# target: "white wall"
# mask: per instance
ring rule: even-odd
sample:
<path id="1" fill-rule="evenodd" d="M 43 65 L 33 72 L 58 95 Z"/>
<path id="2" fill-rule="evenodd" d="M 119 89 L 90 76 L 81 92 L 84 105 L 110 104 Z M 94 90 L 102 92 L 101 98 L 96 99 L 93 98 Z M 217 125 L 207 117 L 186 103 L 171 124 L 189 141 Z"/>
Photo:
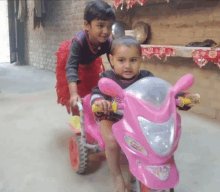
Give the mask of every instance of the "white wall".
<path id="1" fill-rule="evenodd" d="M 0 0 L 0 23 L 1 27 L 0 32 L 0 63 L 3 62 L 10 62 L 10 54 L 9 41 L 9 37 L 8 20 L 8 14 L 7 1 L 5 0 Z"/>

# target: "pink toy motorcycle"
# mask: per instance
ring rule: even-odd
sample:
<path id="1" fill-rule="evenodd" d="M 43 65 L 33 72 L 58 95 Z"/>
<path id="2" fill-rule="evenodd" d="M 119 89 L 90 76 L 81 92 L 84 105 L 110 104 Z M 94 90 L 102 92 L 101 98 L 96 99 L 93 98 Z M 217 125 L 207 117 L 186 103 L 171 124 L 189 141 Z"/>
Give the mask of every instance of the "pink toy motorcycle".
<path id="1" fill-rule="evenodd" d="M 173 86 L 164 80 L 156 77 L 147 77 L 139 80 L 124 90 L 116 83 L 110 79 L 106 78 L 102 78 L 98 84 L 101 91 L 105 94 L 121 100 L 117 105 L 117 109 L 123 111 L 123 118 L 114 124 L 112 128 L 113 133 L 122 150 L 128 159 L 130 171 L 135 178 L 136 192 L 168 191 L 173 192 L 175 187 L 179 181 L 179 173 L 176 166 L 173 155 L 178 146 L 179 139 L 181 134 L 181 120 L 180 116 L 177 112 L 176 104 L 191 102 L 190 100 L 184 99 L 174 99 L 179 92 L 187 90 L 193 85 L 194 79 L 193 75 L 189 74 L 183 77 Z M 78 103 L 81 117 L 75 116 L 69 123 L 76 135 L 70 139 L 69 145 L 71 164 L 75 171 L 79 174 L 85 173 L 88 165 L 88 154 L 98 152 L 105 149 L 105 145 L 100 132 L 99 125 L 94 119 L 93 113 L 96 107 L 90 105 L 90 94 L 83 99 L 83 104 Z"/>

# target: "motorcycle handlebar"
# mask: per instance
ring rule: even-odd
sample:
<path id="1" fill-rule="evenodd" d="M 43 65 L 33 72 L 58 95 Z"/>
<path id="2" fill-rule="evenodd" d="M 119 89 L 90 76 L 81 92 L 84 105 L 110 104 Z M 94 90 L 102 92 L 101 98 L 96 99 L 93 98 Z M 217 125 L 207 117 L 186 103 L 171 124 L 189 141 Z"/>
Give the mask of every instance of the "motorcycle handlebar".
<path id="1" fill-rule="evenodd" d="M 97 105 L 93 104 L 92 107 L 92 111 L 93 113 L 102 112 L 101 110 Z M 114 101 L 112 104 L 112 110 L 115 114 L 117 111 L 118 107 L 116 102 Z"/>
<path id="2" fill-rule="evenodd" d="M 191 104 L 200 104 L 201 100 L 200 97 L 197 101 L 193 100 L 192 100 L 188 98 L 178 97 L 180 98 L 176 99 L 176 105 L 180 107 L 183 107 L 184 105 Z M 114 101 L 112 104 L 112 110 L 115 114 L 116 113 L 118 109 L 122 109 L 124 108 L 123 104 L 118 104 Z M 93 113 L 102 112 L 100 108 L 97 105 L 93 104 L 92 107 L 92 111 Z"/>
<path id="3" fill-rule="evenodd" d="M 184 105 L 191 104 L 200 104 L 201 100 L 200 97 L 197 101 L 193 100 L 192 100 L 188 98 L 178 97 L 180 98 L 176 99 L 176 103 L 179 107 L 183 107 Z"/>

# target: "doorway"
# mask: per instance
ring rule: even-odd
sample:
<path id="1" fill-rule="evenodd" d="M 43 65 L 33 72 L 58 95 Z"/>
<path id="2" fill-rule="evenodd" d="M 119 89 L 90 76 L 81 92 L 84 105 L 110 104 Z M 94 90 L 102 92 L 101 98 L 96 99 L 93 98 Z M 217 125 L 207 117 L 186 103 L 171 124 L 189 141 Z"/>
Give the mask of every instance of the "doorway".
<path id="1" fill-rule="evenodd" d="M 1 0 L 0 3 L 0 22 L 2 26 L 1 25 L 0 36 L 0 63 L 9 63 L 10 61 L 10 53 L 9 38 L 9 34 L 8 17 L 8 5 L 7 0 Z"/>

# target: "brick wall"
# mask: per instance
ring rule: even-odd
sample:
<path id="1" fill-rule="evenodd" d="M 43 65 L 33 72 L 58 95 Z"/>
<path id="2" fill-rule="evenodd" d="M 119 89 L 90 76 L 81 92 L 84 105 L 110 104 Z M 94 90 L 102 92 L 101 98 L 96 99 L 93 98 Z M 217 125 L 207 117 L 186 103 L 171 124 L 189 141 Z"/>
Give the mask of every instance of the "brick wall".
<path id="1" fill-rule="evenodd" d="M 168 4 L 153 6 L 136 7 L 137 11 L 133 14 L 133 10 L 117 16 L 121 20 L 130 21 L 127 15 L 131 13 L 132 15 L 132 23 L 127 23 L 130 25 L 140 20 L 144 21 L 150 24 L 152 29 L 152 37 L 151 44 L 160 44 L 183 45 L 187 44 L 191 41 L 202 41 L 207 38 L 211 38 L 220 43 L 220 37 L 217 33 L 220 27 L 220 9 L 217 1 L 211 1 L 207 2 L 202 0 L 195 5 L 188 4 L 187 9 L 179 9 Z M 72 38 L 75 34 L 83 28 L 83 12 L 86 1 L 79 0 L 71 1 L 55 0 L 57 1 L 48 1 L 48 14 L 41 27 L 33 29 L 33 1 L 27 1 L 27 7 L 28 15 L 26 23 L 26 43 L 25 47 L 26 51 L 26 63 L 32 65 L 49 70 L 55 71 L 56 61 L 55 53 L 58 47 L 61 42 Z M 203 114 L 212 118 L 220 118 L 219 112 L 220 110 L 220 102 L 219 98 L 220 92 L 220 71 L 215 65 L 211 63 L 201 69 L 193 63 L 192 59 L 180 58 L 169 58 L 165 63 L 157 59 L 146 60 L 142 65 L 142 69 L 147 69 L 151 71 L 157 76 L 163 78 L 173 84 L 184 74 L 191 73 L 195 76 L 195 85 L 190 91 L 194 93 L 200 93 L 202 97 L 202 103 L 191 110 L 196 113 Z M 106 68 L 109 69 L 110 67 L 105 56 L 103 58 Z M 113 1 L 107 0 L 110 4 Z"/>
<path id="2" fill-rule="evenodd" d="M 191 93 L 199 93 L 201 96 L 201 102 L 199 105 L 195 105 L 190 111 L 197 114 L 206 116 L 207 117 L 220 120 L 220 101 L 219 97 L 220 93 L 220 77 L 219 68 L 211 63 L 205 67 L 199 69 L 192 61 L 192 59 L 180 58 L 170 58 L 165 62 L 161 61 L 157 58 L 153 58 L 149 60 L 147 59 L 142 63 L 141 69 L 149 70 L 156 76 L 161 78 L 167 81 L 173 85 L 183 76 L 190 73 L 194 75 L 195 79 L 194 86 L 188 91 Z M 106 59 L 105 65 L 106 69 L 111 69 Z"/>
<path id="3" fill-rule="evenodd" d="M 217 1 L 211 1 L 203 0 L 197 1 L 182 1 L 184 4 L 178 5 L 174 3 L 148 6 L 146 5 L 142 7 L 138 6 L 133 10 L 132 25 L 133 25 L 138 21 L 143 21 L 148 23 L 151 27 L 151 39 L 150 44 L 163 45 L 184 45 L 194 41 L 203 41 L 206 39 L 212 39 L 218 43 L 220 43 L 220 3 Z M 173 84 L 182 76 L 188 73 L 192 73 L 195 77 L 195 84 L 189 91 L 193 93 L 199 93 L 201 96 L 201 104 L 194 107 L 190 111 L 213 118 L 220 119 L 220 101 L 219 97 L 220 91 L 220 69 L 212 63 L 209 63 L 204 67 L 200 69 L 192 60 L 191 58 L 182 58 L 169 58 L 165 63 L 156 58 L 150 59 L 151 60 L 146 59 L 142 66 L 143 69 L 147 69 L 153 72 L 157 76 L 162 78 Z"/>
<path id="4" fill-rule="evenodd" d="M 56 59 L 55 53 L 58 49 L 60 43 L 66 40 L 71 40 L 74 35 L 81 30 L 83 30 L 83 14 L 86 2 L 90 0 L 75 0 L 71 1 L 57 0 L 55 1 L 48 1 L 48 12 L 46 17 L 40 26 L 34 29 L 33 14 L 34 1 L 27 1 L 27 19 L 25 23 L 26 28 L 25 37 L 26 41 L 25 46 L 25 58 L 26 64 L 53 71 L 55 71 L 56 63 L 55 65 Z M 113 1 L 109 0 L 107 2 L 111 3 Z"/>
<path id="5" fill-rule="evenodd" d="M 142 65 L 142 69 L 146 69 L 152 72 L 156 76 L 164 79 L 169 82 L 173 85 L 177 82 L 179 78 L 189 73 L 193 74 L 195 78 L 194 86 L 188 91 L 191 93 L 199 93 L 201 96 L 201 104 L 193 107 L 191 111 L 198 114 L 204 115 L 208 117 L 220 120 L 220 113 L 219 115 L 220 107 L 220 102 L 219 98 L 220 90 L 220 72 L 219 68 L 215 65 L 211 63 L 201 69 L 193 63 L 192 58 L 174 58 L 170 58 L 165 62 L 161 61 L 157 58 L 153 58 L 149 60 L 147 58 Z"/>
<path id="6" fill-rule="evenodd" d="M 143 21 L 148 23 L 151 27 L 151 39 L 150 44 L 161 45 L 185 45 L 193 41 L 203 41 L 206 39 L 210 38 L 220 44 L 220 3 L 217 1 L 208 1 L 204 0 L 196 1 L 188 1 L 186 0 L 181 6 L 174 3 L 166 4 L 157 4 L 153 5 L 145 4 L 143 7 L 139 6 L 135 6 L 125 14 L 126 11 L 121 11 L 121 15 L 120 20 L 125 22 L 129 25 L 133 26 L 138 21 Z M 194 87 L 189 90 L 192 93 L 199 93 L 201 96 L 201 104 L 196 106 L 191 109 L 192 112 L 212 118 L 220 120 L 220 101 L 219 97 L 220 93 L 220 69 L 212 63 L 209 63 L 204 67 L 200 69 L 193 61 L 192 58 L 184 58 L 176 57 L 174 58 L 170 58 L 165 62 L 161 61 L 157 58 L 147 59 L 144 61 L 141 68 L 149 70 L 156 76 L 164 79 L 174 85 L 179 78 L 186 74 L 191 73 L 194 75 L 195 79 Z M 132 22 L 129 23 L 129 15 Z M 109 69 L 109 64 L 105 66 Z"/>
<path id="7" fill-rule="evenodd" d="M 190 111 L 197 114 L 206 116 L 207 117 L 220 120 L 220 101 L 219 97 L 220 93 L 220 70 L 217 66 L 212 63 L 209 63 L 201 69 L 193 62 L 191 58 L 172 57 L 168 58 L 165 62 L 154 57 L 150 59 L 145 59 L 142 64 L 141 69 L 149 70 L 156 76 L 161 78 L 167 81 L 173 85 L 183 76 L 190 73 L 194 75 L 195 79 L 194 86 L 188 91 L 191 93 L 199 93 L 201 96 L 201 102 L 199 105 L 195 105 Z M 108 63 L 106 58 L 104 56 L 105 65 L 106 69 L 110 69 L 110 65 Z"/>
<path id="8" fill-rule="evenodd" d="M 138 21 L 143 21 L 147 23 L 151 26 L 152 35 L 151 39 L 150 44 L 167 45 L 185 45 L 193 41 L 203 41 L 206 39 L 210 38 L 220 44 L 220 2 L 207 0 L 194 1 L 184 1 L 179 5 L 175 3 L 168 3 L 155 5 L 151 5 L 145 4 L 143 7 L 139 6 L 134 7 L 133 11 L 132 22 L 132 26 Z"/>

